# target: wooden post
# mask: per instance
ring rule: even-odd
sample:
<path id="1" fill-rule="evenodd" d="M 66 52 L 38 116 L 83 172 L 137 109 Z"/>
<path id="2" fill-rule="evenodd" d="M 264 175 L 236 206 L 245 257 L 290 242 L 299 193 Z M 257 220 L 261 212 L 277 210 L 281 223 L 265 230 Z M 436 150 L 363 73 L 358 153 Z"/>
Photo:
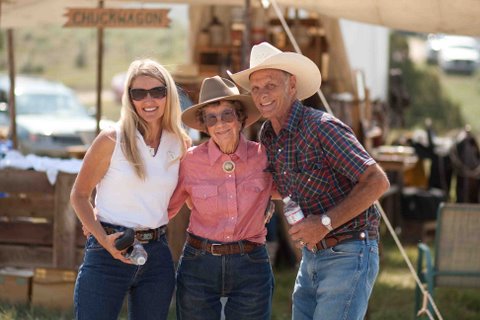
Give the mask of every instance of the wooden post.
<path id="1" fill-rule="evenodd" d="M 104 44 L 103 46 L 104 31 L 103 27 L 98 27 L 97 30 L 97 96 L 96 103 L 97 101 L 96 112 L 96 119 L 97 123 L 96 132 L 98 136 L 100 129 L 100 123 L 102 112 L 102 90 L 103 68 L 103 58 Z M 99 8 L 103 8 L 104 4 L 103 0 L 99 1 Z"/>
<path id="2" fill-rule="evenodd" d="M 250 0 L 245 0 L 244 16 L 245 30 L 244 28 L 243 39 L 241 58 L 241 65 L 242 69 L 246 69 L 249 68 L 249 60 L 248 58 L 250 54 L 251 44 L 251 28 L 252 30 L 251 21 L 251 13 L 252 15 L 251 9 Z"/>
<path id="3" fill-rule="evenodd" d="M 59 172 L 55 186 L 55 205 L 53 233 L 53 266 L 57 268 L 75 268 L 77 259 L 76 250 L 76 230 L 77 218 L 70 203 L 70 194 L 76 175 L 62 172 Z"/>
<path id="4" fill-rule="evenodd" d="M 15 87 L 15 70 L 14 47 L 14 38 L 12 29 L 8 29 L 7 32 L 8 54 L 8 68 L 10 81 L 9 100 L 10 123 L 9 130 L 10 130 L 9 135 L 13 143 L 13 148 L 18 150 L 18 145 L 16 125 L 16 112 L 15 93 L 14 95 Z"/>

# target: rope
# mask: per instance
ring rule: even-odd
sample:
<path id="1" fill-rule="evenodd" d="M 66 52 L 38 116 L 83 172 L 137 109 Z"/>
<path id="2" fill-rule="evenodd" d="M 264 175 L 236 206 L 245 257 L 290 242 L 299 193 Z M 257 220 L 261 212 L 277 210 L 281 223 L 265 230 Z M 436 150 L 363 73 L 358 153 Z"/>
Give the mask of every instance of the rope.
<path id="1" fill-rule="evenodd" d="M 425 314 L 432 320 L 436 320 L 427 308 L 427 303 L 429 300 L 439 320 L 443 320 L 443 319 L 432 297 L 424 287 L 415 271 L 413 266 L 395 232 L 389 220 L 379 202 L 377 200 L 375 204 L 379 209 L 387 227 L 401 253 L 408 267 L 423 295 L 423 301 L 422 308 L 418 312 L 417 316 Z M 279 8 L 276 0 L 269 0 L 274 10 L 297 53 L 301 54 L 301 51 L 280 9 Z M 332 110 L 329 105 L 320 89 L 319 88 L 318 93 L 328 113 L 333 114 Z"/>
<path id="2" fill-rule="evenodd" d="M 388 229 L 401 253 L 414 279 L 417 284 L 422 292 L 423 296 L 423 302 L 422 307 L 416 316 L 426 313 L 430 319 L 434 320 L 433 316 L 429 313 L 427 306 L 427 301 L 430 302 L 439 320 L 444 320 L 440 313 L 432 297 L 424 287 L 417 274 L 400 241 L 383 209 L 378 201 L 374 202 L 377 206 Z"/>

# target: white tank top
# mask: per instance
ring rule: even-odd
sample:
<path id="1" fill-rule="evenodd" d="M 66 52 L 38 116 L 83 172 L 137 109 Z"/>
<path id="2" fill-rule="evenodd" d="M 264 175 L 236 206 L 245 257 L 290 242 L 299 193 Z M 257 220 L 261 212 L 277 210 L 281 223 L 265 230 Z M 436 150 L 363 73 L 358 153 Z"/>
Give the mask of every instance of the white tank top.
<path id="1" fill-rule="evenodd" d="M 120 144 L 121 142 L 120 127 L 116 126 L 116 142 L 108 170 L 96 188 L 96 195 L 95 202 L 98 219 L 103 222 L 139 229 L 151 229 L 159 227 L 168 223 L 168 207 L 169 201 L 177 184 L 182 142 L 173 133 L 163 130 L 159 147 L 156 155 L 152 156 L 140 133 L 136 132 L 136 142 L 140 153 L 145 165 L 146 179 L 142 180 L 136 175 L 131 165 L 125 157 Z"/>

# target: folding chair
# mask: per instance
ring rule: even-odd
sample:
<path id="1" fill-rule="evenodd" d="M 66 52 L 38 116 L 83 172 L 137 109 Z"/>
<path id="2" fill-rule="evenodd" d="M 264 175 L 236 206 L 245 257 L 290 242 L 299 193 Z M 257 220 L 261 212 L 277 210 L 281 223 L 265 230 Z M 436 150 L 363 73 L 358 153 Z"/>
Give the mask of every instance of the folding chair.
<path id="1" fill-rule="evenodd" d="M 480 288 L 480 204 L 464 204 L 442 203 L 438 209 L 437 222 L 434 247 L 435 257 L 433 261 L 430 249 L 426 244 L 422 243 L 418 244 L 418 254 L 417 273 L 420 279 L 432 297 L 433 297 L 435 287 Z M 421 306 L 422 296 L 420 288 L 417 285 L 415 295 L 415 315 Z M 432 313 L 433 312 L 431 304 L 427 305 Z"/>

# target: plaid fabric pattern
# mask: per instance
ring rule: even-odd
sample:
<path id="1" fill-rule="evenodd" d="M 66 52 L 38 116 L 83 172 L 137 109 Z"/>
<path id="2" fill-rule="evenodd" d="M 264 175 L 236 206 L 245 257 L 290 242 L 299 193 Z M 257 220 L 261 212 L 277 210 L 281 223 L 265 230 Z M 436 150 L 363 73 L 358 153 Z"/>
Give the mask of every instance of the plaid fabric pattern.
<path id="1" fill-rule="evenodd" d="M 270 121 L 265 122 L 261 131 L 260 139 L 267 151 L 269 166 L 267 170 L 272 173 L 278 190 L 283 197 L 288 195 L 300 205 L 305 215 L 325 213 L 345 198 L 357 182 L 360 175 L 371 165 L 375 162 L 358 141 L 350 128 L 338 119 L 327 113 L 307 107 L 296 101 L 291 109 L 286 126 L 276 136 Z M 380 214 L 377 208 L 373 205 L 354 219 L 334 230 L 331 234 L 338 234 L 350 231 L 358 231 L 362 230 L 377 231 L 380 219 Z"/>

